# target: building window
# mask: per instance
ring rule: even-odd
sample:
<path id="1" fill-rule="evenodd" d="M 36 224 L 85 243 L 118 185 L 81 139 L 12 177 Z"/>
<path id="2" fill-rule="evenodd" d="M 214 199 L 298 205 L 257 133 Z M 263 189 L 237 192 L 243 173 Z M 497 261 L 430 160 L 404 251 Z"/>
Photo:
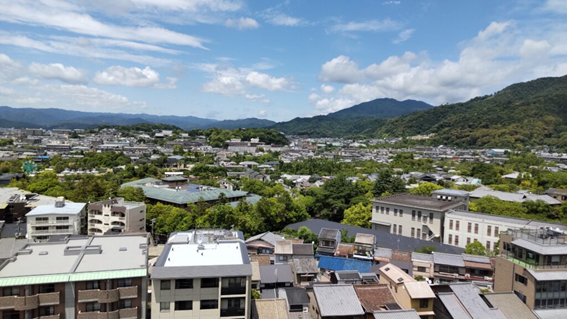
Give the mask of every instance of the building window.
<path id="1" fill-rule="evenodd" d="M 458 246 L 459 244 L 459 236 L 457 235 L 455 235 L 455 245 Z"/>
<path id="2" fill-rule="evenodd" d="M 411 229 L 411 237 L 414 238 L 415 236 L 415 229 L 413 226 Z"/>
<path id="3" fill-rule="evenodd" d="M 392 210 L 394 211 L 394 216 L 397 216 L 398 210 L 396 209 Z"/>
<path id="4" fill-rule="evenodd" d="M 422 234 L 422 238 L 423 240 L 427 240 L 427 235 L 424 231 Z"/>
<path id="5" fill-rule="evenodd" d="M 429 299 L 420 299 L 420 308 L 428 308 L 429 306 Z"/>
<path id="6" fill-rule="evenodd" d="M 44 307 L 39 307 L 39 316 L 52 316 L 55 314 L 54 311 L 54 307 L 52 306 L 42 306 Z"/>
<path id="7" fill-rule="evenodd" d="M 177 311 L 192 310 L 192 306 L 193 302 L 189 300 L 190 301 L 185 300 L 187 301 L 175 301 L 175 310 Z"/>
<path id="8" fill-rule="evenodd" d="M 527 278 L 521 275 L 517 274 L 515 274 L 515 281 L 520 283 L 527 286 L 528 282 Z"/>
<path id="9" fill-rule="evenodd" d="M 219 285 L 219 279 L 217 278 L 202 278 L 201 281 L 201 288 L 211 288 L 218 287 Z"/>
<path id="10" fill-rule="evenodd" d="M 427 223 L 427 221 L 428 217 L 425 215 L 424 214 L 422 221 L 423 219 L 423 223 Z"/>
<path id="11" fill-rule="evenodd" d="M 419 211 L 417 213 L 417 220 L 420 221 L 421 221 L 422 213 L 423 212 Z"/>
<path id="12" fill-rule="evenodd" d="M 412 210 L 412 221 L 415 221 L 416 217 L 416 211 L 414 210 Z"/>
<path id="13" fill-rule="evenodd" d="M 36 223 L 47 223 L 49 219 L 47 218 L 49 217 L 36 217 L 35 220 Z"/>
<path id="14" fill-rule="evenodd" d="M 492 229 L 490 228 L 492 228 L 489 224 L 487 227 L 487 236 L 491 236 L 492 232 L 491 231 Z"/>
<path id="15" fill-rule="evenodd" d="M 401 235 L 402 235 L 402 225 L 399 225 L 398 228 L 398 234 Z"/>
<path id="16" fill-rule="evenodd" d="M 417 231 L 417 238 L 421 238 L 421 229 L 418 228 Z"/>
<path id="17" fill-rule="evenodd" d="M 399 211 L 399 216 L 402 217 L 403 217 L 403 211 L 401 208 Z"/>
<path id="18" fill-rule="evenodd" d="M 434 219 L 434 215 L 433 213 L 429 213 L 429 223 L 432 224 Z"/>
<path id="19" fill-rule="evenodd" d="M 426 268 L 421 266 L 418 266 L 417 269 L 418 272 L 426 272 Z"/>
<path id="20" fill-rule="evenodd" d="M 383 215 L 384 211 L 384 207 L 380 207 L 380 211 Z"/>
<path id="21" fill-rule="evenodd" d="M 460 227 L 460 221 L 456 221 L 455 228 L 455 230 L 459 231 Z"/>
<path id="22" fill-rule="evenodd" d="M 499 237 L 499 227 L 495 227 L 494 232 L 494 237 Z"/>
<path id="23" fill-rule="evenodd" d="M 218 300 L 201 300 L 200 307 L 201 310 L 206 309 L 218 309 Z"/>
<path id="24" fill-rule="evenodd" d="M 478 234 L 479 228 L 479 224 L 477 223 L 475 223 L 475 229 L 474 227 L 475 234 Z"/>
<path id="25" fill-rule="evenodd" d="M 56 217 L 56 221 L 68 221 L 69 219 L 69 217 L 67 216 L 63 217 Z"/>
<path id="26" fill-rule="evenodd" d="M 397 225 L 395 224 L 393 224 L 393 232 L 391 233 L 395 233 L 393 234 L 397 233 Z"/>
<path id="27" fill-rule="evenodd" d="M 124 279 L 119 279 L 117 283 L 117 287 L 131 287 L 132 285 L 132 280 L 131 278 L 128 278 Z"/>
<path id="28" fill-rule="evenodd" d="M 386 215 L 389 215 L 389 212 L 390 208 L 388 207 L 386 207 Z"/>
<path id="29" fill-rule="evenodd" d="M 170 302 L 160 302 L 160 311 L 169 312 L 170 310 Z"/>
<path id="30" fill-rule="evenodd" d="M 467 228 L 467 232 L 470 233 L 471 233 L 472 229 L 472 223 L 469 222 Z"/>
<path id="31" fill-rule="evenodd" d="M 126 300 L 120 300 L 119 305 L 119 309 L 123 309 L 132 308 L 132 300 L 128 299 Z"/>
<path id="32" fill-rule="evenodd" d="M 87 282 L 86 283 L 86 290 L 91 290 L 100 289 L 99 282 L 100 281 L 89 281 Z"/>
<path id="33" fill-rule="evenodd" d="M 452 230 L 453 228 L 453 220 L 449 220 L 449 229 Z"/>
<path id="34" fill-rule="evenodd" d="M 89 302 L 91 303 L 86 303 L 86 312 L 96 312 L 100 311 L 100 303 L 96 302 Z"/>
<path id="35" fill-rule="evenodd" d="M 491 250 L 491 243 L 492 242 L 488 241 L 486 243 L 486 248 L 487 250 Z"/>
<path id="36" fill-rule="evenodd" d="M 3 289 L 3 296 L 18 296 L 20 292 L 20 291 L 19 287 L 7 287 Z"/>
<path id="37" fill-rule="evenodd" d="M 171 281 L 169 280 L 161 280 L 160 283 L 160 289 L 163 290 L 170 290 L 171 285 Z"/>
<path id="38" fill-rule="evenodd" d="M 471 238 L 469 237 L 467 237 L 467 245 L 470 244 L 471 240 Z"/>
<path id="39" fill-rule="evenodd" d="M 68 230 L 69 228 L 69 226 L 56 226 L 56 230 Z"/>
<path id="40" fill-rule="evenodd" d="M 55 292 L 55 285 L 53 284 L 44 284 L 39 286 L 39 293 L 51 293 Z"/>
<path id="41" fill-rule="evenodd" d="M 191 279 L 176 279 L 175 282 L 175 288 L 178 289 L 192 289 L 193 287 L 193 280 Z"/>
<path id="42" fill-rule="evenodd" d="M 448 244 L 452 244 L 452 236 L 450 233 L 448 236 Z"/>

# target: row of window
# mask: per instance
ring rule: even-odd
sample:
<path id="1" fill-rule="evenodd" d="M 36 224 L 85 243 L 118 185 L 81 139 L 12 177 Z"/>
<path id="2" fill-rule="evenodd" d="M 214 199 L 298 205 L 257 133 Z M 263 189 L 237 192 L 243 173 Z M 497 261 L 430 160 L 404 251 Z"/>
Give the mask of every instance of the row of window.
<path id="1" fill-rule="evenodd" d="M 390 211 L 390 207 L 377 206 L 379 207 L 376 207 L 377 212 L 378 210 L 383 214 L 389 215 Z M 395 208 L 393 211 L 394 216 L 398 216 L 398 213 L 400 217 L 403 217 L 403 211 L 404 210 L 400 209 L 399 210 Z"/>
<path id="2" fill-rule="evenodd" d="M 130 278 L 126 278 L 122 279 L 118 279 L 116 283 L 116 287 L 118 288 L 125 287 L 131 287 L 132 285 L 132 279 Z M 98 281 L 88 281 L 90 282 L 86 282 L 86 290 L 92 290 L 101 289 L 100 282 Z"/>
<path id="3" fill-rule="evenodd" d="M 399 225 L 399 226 L 395 224 L 393 224 L 393 228 L 392 233 L 395 234 L 402 235 L 402 225 Z"/>
<path id="4" fill-rule="evenodd" d="M 175 301 L 174 306 L 175 311 L 192 310 L 193 308 L 193 301 L 189 300 L 182 301 Z M 200 310 L 211 309 L 218 309 L 218 300 L 200 300 Z M 170 302 L 160 302 L 160 311 L 170 311 Z"/>
<path id="5" fill-rule="evenodd" d="M 36 217 L 35 220 L 37 222 L 46 222 L 50 219 L 47 217 Z M 69 219 L 69 217 L 67 216 L 59 216 L 61 217 L 56 217 L 56 221 L 68 221 Z"/>
<path id="6" fill-rule="evenodd" d="M 231 278 L 222 278 L 222 288 L 239 288 L 246 287 L 246 278 L 242 277 L 233 277 Z M 175 289 L 193 289 L 193 279 L 174 279 L 175 285 Z M 201 278 L 201 288 L 212 288 L 219 287 L 219 278 Z M 171 280 L 160 280 L 160 290 L 171 290 Z"/>
<path id="7" fill-rule="evenodd" d="M 417 215 L 417 221 L 422 221 L 420 222 L 427 223 L 428 221 L 428 216 L 425 214 L 423 214 L 423 216 L 421 211 L 412 210 L 412 221 L 415 221 Z M 434 215 L 433 213 L 429 213 L 429 223 L 432 224 L 434 219 Z"/>
<path id="8" fill-rule="evenodd" d="M 91 303 L 86 303 L 85 306 L 86 312 L 99 312 L 101 309 L 101 304 L 97 302 L 89 302 Z M 118 304 L 118 308 L 121 309 L 125 309 L 132 308 L 132 300 L 128 299 L 124 300 L 120 300 Z"/>
<path id="9" fill-rule="evenodd" d="M 494 232 L 492 232 L 492 226 L 488 225 L 486 230 L 488 231 L 486 232 L 487 236 L 499 237 L 499 227 L 497 226 L 494 227 Z M 460 221 L 457 220 L 455 221 L 451 219 L 449 221 L 449 229 L 453 231 L 453 226 L 455 226 L 455 230 L 459 231 L 460 229 Z M 474 227 L 474 233 L 477 234 L 479 233 L 479 224 L 475 222 Z M 470 233 L 472 232 L 472 223 L 468 222 L 467 228 L 467 232 Z"/>
<path id="10" fill-rule="evenodd" d="M 450 234 L 448 236 L 448 244 L 453 245 L 453 236 L 454 235 Z M 459 244 L 459 236 L 457 235 L 454 236 L 455 242 L 454 240 L 454 245 L 458 246 Z M 485 246 L 487 250 L 491 250 L 491 241 L 486 241 L 486 245 Z M 471 238 L 469 237 L 467 237 L 467 245 L 471 243 Z M 474 242 L 478 241 L 478 239 L 474 239 Z"/>

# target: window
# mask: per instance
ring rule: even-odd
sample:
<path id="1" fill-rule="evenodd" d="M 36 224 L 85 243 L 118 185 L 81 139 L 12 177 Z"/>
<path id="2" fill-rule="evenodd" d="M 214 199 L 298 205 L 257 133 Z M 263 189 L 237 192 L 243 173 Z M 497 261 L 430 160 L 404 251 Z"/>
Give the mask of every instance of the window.
<path id="1" fill-rule="evenodd" d="M 475 223 L 474 233 L 477 234 L 478 234 L 479 228 L 479 224 L 477 223 Z"/>
<path id="2" fill-rule="evenodd" d="M 218 300 L 201 300 L 200 307 L 200 309 L 218 309 Z"/>
<path id="3" fill-rule="evenodd" d="M 100 303 L 96 302 L 89 302 L 91 303 L 86 303 L 86 312 L 96 312 L 100 311 Z"/>
<path id="4" fill-rule="evenodd" d="M 3 289 L 3 296 L 15 296 L 19 295 L 20 292 L 19 287 L 7 287 Z"/>
<path id="5" fill-rule="evenodd" d="M 35 220 L 36 223 L 47 223 L 48 221 L 48 217 L 36 217 Z"/>
<path id="6" fill-rule="evenodd" d="M 119 303 L 119 309 L 123 309 L 132 308 L 132 300 L 128 299 L 126 300 L 120 300 Z"/>
<path id="7" fill-rule="evenodd" d="M 202 278 L 201 281 L 201 288 L 209 288 L 218 287 L 219 285 L 219 279 L 217 278 Z"/>
<path id="8" fill-rule="evenodd" d="M 520 283 L 524 285 L 527 285 L 528 281 L 527 278 L 521 275 L 517 274 L 515 274 L 515 281 Z"/>
<path id="9" fill-rule="evenodd" d="M 471 238 L 469 237 L 467 237 L 467 245 L 470 244 L 471 240 Z"/>
<path id="10" fill-rule="evenodd" d="M 421 236 L 421 229 L 418 228 L 417 231 L 417 238 L 420 238 Z"/>
<path id="11" fill-rule="evenodd" d="M 492 228 L 489 224 L 487 227 L 487 236 L 491 236 L 491 233 L 492 229 L 490 228 Z"/>
<path id="12" fill-rule="evenodd" d="M 423 240 L 427 240 L 427 235 L 424 231 L 422 234 L 422 238 Z"/>
<path id="13" fill-rule="evenodd" d="M 491 249 L 491 243 L 492 242 L 488 241 L 486 243 L 486 249 L 489 250 Z"/>
<path id="14" fill-rule="evenodd" d="M 419 211 L 417 213 L 417 220 L 420 221 L 421 221 L 422 213 L 423 212 Z"/>
<path id="15" fill-rule="evenodd" d="M 494 237 L 498 237 L 499 235 L 499 227 L 495 227 L 494 232 Z"/>
<path id="16" fill-rule="evenodd" d="M 469 222 L 467 228 L 467 232 L 470 233 L 471 233 L 472 229 L 472 223 Z"/>
<path id="17" fill-rule="evenodd" d="M 91 290 L 100 289 L 99 282 L 100 281 L 89 281 L 87 282 L 86 283 L 86 290 Z"/>
<path id="18" fill-rule="evenodd" d="M 279 261 L 286 261 L 288 260 L 288 256 L 283 255 L 279 255 L 278 258 Z M 323 243 L 321 246 L 325 246 Z"/>
<path id="19" fill-rule="evenodd" d="M 455 226 L 455 230 L 459 231 L 460 225 L 460 221 L 456 221 Z"/>
<path id="20" fill-rule="evenodd" d="M 424 214 L 422 221 L 424 222 L 422 223 L 427 223 L 428 219 L 427 221 L 428 217 L 425 215 Z"/>
<path id="21" fill-rule="evenodd" d="M 451 234 L 449 234 L 448 237 L 448 244 L 452 244 L 452 239 L 453 239 Z"/>
<path id="22" fill-rule="evenodd" d="M 403 217 L 403 211 L 401 208 L 399 211 L 399 216 L 402 217 Z"/>
<path id="23" fill-rule="evenodd" d="M 449 220 L 449 229 L 452 230 L 453 228 L 453 220 Z"/>
<path id="24" fill-rule="evenodd" d="M 397 233 L 397 225 L 395 224 L 393 224 L 393 229 L 392 233 L 395 233 L 393 234 Z"/>
<path id="25" fill-rule="evenodd" d="M 397 216 L 398 210 L 396 209 L 394 209 L 394 216 Z"/>
<path id="26" fill-rule="evenodd" d="M 426 272 L 426 268 L 421 266 L 418 266 L 417 269 L 418 272 Z"/>
<path id="27" fill-rule="evenodd" d="M 44 284 L 39 286 L 39 293 L 51 293 L 55 292 L 55 288 L 54 284 Z"/>
<path id="28" fill-rule="evenodd" d="M 130 278 L 126 278 L 128 279 L 119 279 L 117 283 L 117 287 L 128 287 L 132 286 L 132 279 Z"/>
<path id="29" fill-rule="evenodd" d="M 69 226 L 56 226 L 56 229 L 59 230 L 68 230 L 69 228 Z"/>
<path id="30" fill-rule="evenodd" d="M 384 212 L 384 207 L 380 207 L 380 210 L 383 215 Z"/>
<path id="31" fill-rule="evenodd" d="M 412 221 L 415 221 L 416 217 L 416 211 L 414 210 L 412 210 Z"/>
<path id="32" fill-rule="evenodd" d="M 175 310 L 177 311 L 192 310 L 192 306 L 193 302 L 191 301 L 175 301 Z"/>
<path id="33" fill-rule="evenodd" d="M 39 316 L 53 316 L 54 314 L 54 307 L 52 306 L 42 306 L 44 307 L 39 307 Z"/>
<path id="34" fill-rule="evenodd" d="M 171 281 L 169 280 L 161 280 L 160 283 L 160 289 L 163 290 L 170 290 L 171 285 Z"/>
<path id="35" fill-rule="evenodd" d="M 56 217 L 56 220 L 59 221 L 68 221 L 69 219 L 69 217 L 67 216 L 63 217 Z"/>
<path id="36" fill-rule="evenodd" d="M 160 302 L 160 311 L 169 312 L 170 310 L 170 302 Z"/>
<path id="37" fill-rule="evenodd" d="M 455 235 L 455 245 L 458 246 L 459 244 L 459 236 L 457 235 Z"/>
<path id="38" fill-rule="evenodd" d="M 413 226 L 411 229 L 411 236 L 412 238 L 415 237 L 415 229 Z"/>
<path id="39" fill-rule="evenodd" d="M 389 215 L 389 212 L 390 208 L 388 207 L 386 207 L 386 214 Z"/>
<path id="40" fill-rule="evenodd" d="M 399 225 L 398 228 L 398 234 L 401 235 L 402 235 L 402 225 Z"/>
<path id="41" fill-rule="evenodd" d="M 178 289 L 192 289 L 193 287 L 193 280 L 191 279 L 176 279 L 175 282 L 175 288 Z"/>
<path id="42" fill-rule="evenodd" d="M 429 299 L 420 299 L 420 308 L 428 308 L 429 306 Z"/>

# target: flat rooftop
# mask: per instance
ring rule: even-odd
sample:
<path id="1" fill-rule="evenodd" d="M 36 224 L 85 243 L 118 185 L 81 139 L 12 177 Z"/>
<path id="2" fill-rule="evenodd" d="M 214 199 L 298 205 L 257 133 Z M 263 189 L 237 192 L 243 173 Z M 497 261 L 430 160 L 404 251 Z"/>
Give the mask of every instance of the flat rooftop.
<path id="1" fill-rule="evenodd" d="M 75 203 L 65 202 L 64 206 L 60 207 L 56 207 L 55 204 L 49 205 L 42 205 L 38 206 L 30 211 L 30 212 L 26 214 L 26 217 L 36 216 L 53 215 L 79 215 L 86 205 L 86 203 Z"/>
<path id="2" fill-rule="evenodd" d="M 439 200 L 435 198 L 407 193 L 403 193 L 377 198 L 371 201 L 378 204 L 382 203 L 398 205 L 402 206 L 419 208 L 431 210 L 442 211 L 460 206 L 464 204 L 464 202 L 456 201 L 449 201 Z"/>
<path id="3" fill-rule="evenodd" d="M 183 244 L 172 245 L 169 248 L 168 258 L 165 262 L 164 267 L 197 266 L 230 265 L 243 264 L 244 260 L 241 249 L 241 242 L 222 242 L 218 244 L 205 244 L 201 246 L 205 249 L 198 249 L 198 245 L 194 244 Z"/>

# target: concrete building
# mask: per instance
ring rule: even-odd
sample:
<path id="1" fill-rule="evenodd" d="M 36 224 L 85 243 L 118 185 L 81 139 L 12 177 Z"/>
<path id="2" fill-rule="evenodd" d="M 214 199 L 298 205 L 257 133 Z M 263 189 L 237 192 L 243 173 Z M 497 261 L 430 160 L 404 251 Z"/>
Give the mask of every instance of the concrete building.
<path id="1" fill-rule="evenodd" d="M 145 234 L 96 237 L 73 237 L 60 241 L 45 243 L 29 243 L 14 256 L 3 263 L 0 267 L 0 317 L 4 319 L 23 319 L 36 318 L 55 319 L 59 318 L 72 319 L 123 319 L 146 318 L 147 274 L 147 237 Z"/>
<path id="2" fill-rule="evenodd" d="M 445 213 L 454 209 L 465 209 L 469 203 L 461 197 L 434 194 L 430 197 L 404 193 L 378 198 L 372 200 L 372 217 L 371 221 L 372 229 L 379 230 L 384 230 L 394 234 L 431 241 L 441 242 L 443 239 L 443 224 L 445 217 Z"/>
<path id="3" fill-rule="evenodd" d="M 484 245 L 487 250 L 493 250 L 500 237 L 500 233 L 512 229 L 538 229 L 542 227 L 547 228 L 560 229 L 567 232 L 567 225 L 548 223 L 524 219 L 472 212 L 468 211 L 452 210 L 445 214 L 444 229 L 444 235 L 443 242 L 450 245 L 458 246 L 463 248 L 471 242 L 478 241 Z"/>
<path id="4" fill-rule="evenodd" d="M 549 229 L 518 229 L 510 230 L 501 234 L 500 255 L 496 258 L 494 292 L 504 292 L 513 291 L 531 309 L 567 308 L 567 236 L 562 232 Z"/>
<path id="5" fill-rule="evenodd" d="M 86 234 L 86 203 L 76 203 L 66 202 L 62 196 L 56 200 L 54 205 L 42 205 L 38 206 L 26 214 L 27 222 L 27 238 L 35 242 L 39 242 L 48 241 L 52 235 L 73 235 Z"/>
<path id="6" fill-rule="evenodd" d="M 110 233 L 133 232 L 145 232 L 146 224 L 146 204 L 138 202 L 130 202 L 124 201 L 124 198 L 116 198 L 88 204 L 88 235 L 100 235 Z"/>
<path id="7" fill-rule="evenodd" d="M 157 261 L 152 268 L 151 278 L 153 290 L 151 303 L 152 315 L 153 319 L 194 318 L 251 318 L 250 308 L 251 300 L 252 268 L 242 233 L 238 231 L 222 230 L 195 230 L 172 234 Z"/>

